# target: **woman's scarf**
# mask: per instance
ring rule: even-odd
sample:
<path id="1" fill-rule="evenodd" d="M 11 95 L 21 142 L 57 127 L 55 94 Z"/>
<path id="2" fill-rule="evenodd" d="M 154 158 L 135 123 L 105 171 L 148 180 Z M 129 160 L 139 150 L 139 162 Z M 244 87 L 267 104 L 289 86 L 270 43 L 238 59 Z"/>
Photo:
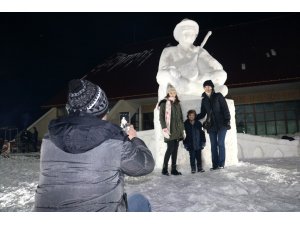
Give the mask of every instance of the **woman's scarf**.
<path id="1" fill-rule="evenodd" d="M 170 133 L 172 131 L 170 131 L 171 115 L 171 101 L 174 102 L 175 100 L 175 98 L 171 97 L 169 97 L 166 102 L 165 118 L 167 128 Z"/>

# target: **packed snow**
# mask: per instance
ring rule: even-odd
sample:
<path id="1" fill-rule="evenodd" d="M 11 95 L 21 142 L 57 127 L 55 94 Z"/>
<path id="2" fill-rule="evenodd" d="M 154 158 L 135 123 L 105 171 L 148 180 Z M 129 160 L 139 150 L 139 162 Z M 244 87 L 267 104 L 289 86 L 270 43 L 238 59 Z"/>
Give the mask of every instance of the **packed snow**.
<path id="1" fill-rule="evenodd" d="M 126 177 L 126 190 L 128 194 L 135 192 L 139 192 L 144 194 L 149 198 L 154 212 L 264 212 L 270 211 L 277 212 L 300 211 L 300 157 L 287 158 L 251 159 L 247 161 L 240 161 L 237 165 L 227 167 L 222 170 L 192 174 L 187 167 L 181 168 L 182 176 L 163 176 L 158 168 L 152 173 L 146 176 L 134 178 L 135 177 Z M 39 171 L 39 153 L 35 153 L 19 154 L 15 153 L 9 158 L 4 158 L 0 157 L 0 211 L 12 212 L 19 211 L 27 212 L 33 210 L 35 190 L 38 183 Z"/>

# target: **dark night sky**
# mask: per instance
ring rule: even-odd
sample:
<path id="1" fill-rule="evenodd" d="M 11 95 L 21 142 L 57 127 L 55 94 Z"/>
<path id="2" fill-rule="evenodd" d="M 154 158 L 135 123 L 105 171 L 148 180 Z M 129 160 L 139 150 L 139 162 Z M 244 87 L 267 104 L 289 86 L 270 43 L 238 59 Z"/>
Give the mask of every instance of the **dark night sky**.
<path id="1" fill-rule="evenodd" d="M 55 95 L 60 90 L 65 87 L 70 79 L 79 78 L 85 73 L 127 44 L 171 35 L 176 24 L 186 17 L 198 21 L 200 29 L 210 29 L 286 15 L 288 13 L 210 13 L 206 12 L 192 13 L 108 13 L 101 12 L 97 13 L 2 13 L 0 15 L 1 34 L 0 39 L 0 73 L 1 91 L 0 126 L 16 126 L 20 128 L 27 127 L 43 113 L 39 106 Z"/>

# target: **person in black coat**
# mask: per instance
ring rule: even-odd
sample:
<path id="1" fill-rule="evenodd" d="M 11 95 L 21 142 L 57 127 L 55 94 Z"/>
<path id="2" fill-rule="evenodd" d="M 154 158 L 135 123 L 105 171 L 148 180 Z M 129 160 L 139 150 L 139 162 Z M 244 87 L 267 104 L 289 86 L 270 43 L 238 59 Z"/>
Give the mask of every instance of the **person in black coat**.
<path id="1" fill-rule="evenodd" d="M 225 164 L 225 139 L 226 133 L 230 128 L 230 120 L 231 118 L 227 103 L 224 97 L 221 93 L 214 93 L 214 83 L 210 80 L 208 80 L 203 83 L 204 91 L 202 95 L 201 113 L 197 115 L 196 121 L 204 118 L 207 114 L 207 120 L 210 120 L 210 126 L 206 128 L 209 135 L 211 144 L 212 162 L 212 166 L 211 170 L 215 170 L 219 169 L 224 168 Z"/>
<path id="2" fill-rule="evenodd" d="M 33 147 L 35 152 L 39 151 L 38 150 L 37 146 L 38 144 L 38 132 L 36 127 L 33 127 L 32 142 Z"/>
<path id="3" fill-rule="evenodd" d="M 186 133 L 186 138 L 183 142 L 184 146 L 187 151 L 189 151 L 190 157 L 191 172 L 194 173 L 196 172 L 196 168 L 195 161 L 197 161 L 197 171 L 200 172 L 205 172 L 202 167 L 202 164 L 201 151 L 204 147 L 206 142 L 204 131 L 202 129 L 202 125 L 200 121 L 199 120 L 195 120 L 196 116 L 197 115 L 195 110 L 189 110 L 187 114 L 187 118 L 184 123 L 184 125 Z"/>

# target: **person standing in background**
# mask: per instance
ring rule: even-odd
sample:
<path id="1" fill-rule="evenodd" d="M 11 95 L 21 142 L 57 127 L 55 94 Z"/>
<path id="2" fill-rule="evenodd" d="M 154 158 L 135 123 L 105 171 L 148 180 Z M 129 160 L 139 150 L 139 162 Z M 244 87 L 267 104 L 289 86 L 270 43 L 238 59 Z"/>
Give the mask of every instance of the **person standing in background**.
<path id="1" fill-rule="evenodd" d="M 34 149 L 34 151 L 37 152 L 38 150 L 37 146 L 38 144 L 38 132 L 36 127 L 33 127 L 33 129 L 32 142 Z"/>

